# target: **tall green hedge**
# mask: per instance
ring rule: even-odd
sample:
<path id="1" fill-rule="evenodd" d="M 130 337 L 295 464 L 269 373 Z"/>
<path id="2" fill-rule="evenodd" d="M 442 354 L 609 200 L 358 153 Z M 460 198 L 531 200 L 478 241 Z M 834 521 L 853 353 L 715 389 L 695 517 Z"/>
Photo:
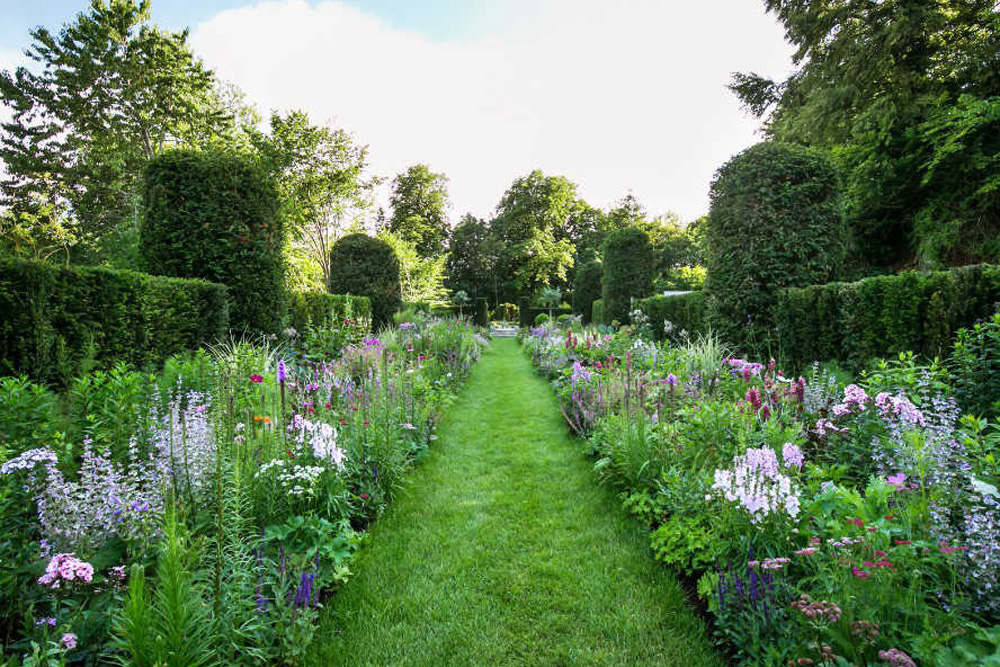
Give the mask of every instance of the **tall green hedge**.
<path id="1" fill-rule="evenodd" d="M 344 236 L 335 243 L 331 251 L 331 273 L 329 290 L 334 293 L 361 295 L 369 298 L 375 326 L 383 326 L 392 323 L 392 317 L 401 306 L 399 261 L 392 247 L 382 240 L 360 233 Z"/>
<path id="2" fill-rule="evenodd" d="M 311 323 L 315 325 L 326 322 L 331 319 L 339 320 L 349 312 L 352 318 L 371 318 L 371 312 L 370 302 L 367 297 L 313 292 L 300 292 L 292 295 L 290 299 L 290 325 L 300 333 Z"/>
<path id="3" fill-rule="evenodd" d="M 668 337 L 664 322 L 669 322 L 671 329 L 670 336 L 679 336 L 683 331 L 692 338 L 706 331 L 705 318 L 704 297 L 702 292 L 689 292 L 691 293 L 666 296 L 656 296 L 641 300 L 638 307 L 650 318 L 654 336 L 658 341 Z"/>
<path id="4" fill-rule="evenodd" d="M 591 323 L 592 307 L 593 302 L 602 297 L 603 264 L 597 260 L 591 260 L 578 267 L 574 278 L 573 305 L 574 313 L 581 315 L 584 324 Z"/>
<path id="5" fill-rule="evenodd" d="M 788 362 L 800 367 L 815 360 L 838 360 L 858 369 L 873 358 L 893 356 L 903 351 L 913 351 L 929 357 L 946 355 L 956 330 L 992 314 L 1000 297 L 1000 267 L 982 265 L 931 273 L 906 272 L 896 275 L 874 277 L 851 283 L 831 283 L 781 291 L 778 299 L 776 320 L 780 355 Z"/>
<path id="6" fill-rule="evenodd" d="M 286 306 L 284 293 L 283 232 L 274 184 L 251 158 L 224 152 L 185 150 L 171 150 L 153 158 L 145 169 L 140 247 L 146 271 L 159 275 L 203 279 L 228 285 L 232 301 L 230 321 L 233 328 L 272 333 L 279 331 L 284 319 Z"/>
<path id="7" fill-rule="evenodd" d="M 228 302 L 226 286 L 205 281 L 158 277 L 135 272 L 93 267 L 69 268 L 20 259 L 4 258 L 0 260 L 0 374 L 25 374 L 37 381 L 60 386 L 88 366 L 107 367 L 121 361 L 138 366 L 159 364 L 170 355 L 186 349 L 194 349 L 223 337 L 228 331 Z"/>
<path id="8" fill-rule="evenodd" d="M 488 302 L 485 297 L 477 297 L 475 304 L 475 311 L 474 322 L 476 326 L 485 327 L 489 326 L 489 315 Z"/>
<path id="9" fill-rule="evenodd" d="M 605 324 L 604 309 L 604 304 L 603 299 L 597 299 L 592 303 L 591 312 L 591 322 L 596 325 L 600 325 Z"/>
<path id="10" fill-rule="evenodd" d="M 652 246 L 646 233 L 636 228 L 626 228 L 612 233 L 605 242 L 603 251 L 604 266 L 602 296 L 604 307 L 604 319 L 609 323 L 616 320 L 623 324 L 627 323 L 632 298 L 640 299 L 648 297 L 652 292 L 652 281 L 655 270 L 655 259 Z"/>
<path id="11" fill-rule="evenodd" d="M 760 351 L 772 346 L 776 303 L 781 289 L 824 283 L 837 277 L 845 252 L 844 229 L 839 207 L 837 180 L 833 166 L 823 153 L 795 145 L 767 142 L 752 147 L 734 157 L 715 174 L 710 193 L 711 204 L 706 233 L 707 246 L 705 291 L 707 320 L 712 329 L 726 340 L 746 350 L 755 346 Z"/>

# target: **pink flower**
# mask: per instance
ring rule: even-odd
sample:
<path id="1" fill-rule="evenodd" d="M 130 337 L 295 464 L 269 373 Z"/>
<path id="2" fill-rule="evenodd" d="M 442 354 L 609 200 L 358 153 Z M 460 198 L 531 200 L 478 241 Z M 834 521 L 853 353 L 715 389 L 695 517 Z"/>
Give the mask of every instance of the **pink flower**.
<path id="1" fill-rule="evenodd" d="M 259 383 L 263 382 L 263 377 L 259 375 L 250 375 L 249 378 L 250 381 L 255 383 Z"/>
<path id="2" fill-rule="evenodd" d="M 92 565 L 78 559 L 71 553 L 61 553 L 51 558 L 44 573 L 38 580 L 39 584 L 55 589 L 60 587 L 62 581 L 70 582 L 79 580 L 89 584 L 93 579 L 94 569 Z"/>
<path id="3" fill-rule="evenodd" d="M 894 486 L 896 491 L 900 491 L 905 490 L 906 486 L 905 484 L 907 477 L 904 473 L 900 472 L 891 476 L 886 479 L 887 483 L 888 483 Z"/>
<path id="4" fill-rule="evenodd" d="M 73 633 L 66 633 L 62 635 L 62 636 L 60 641 L 64 648 L 68 650 L 74 649 L 77 645 L 77 635 Z"/>

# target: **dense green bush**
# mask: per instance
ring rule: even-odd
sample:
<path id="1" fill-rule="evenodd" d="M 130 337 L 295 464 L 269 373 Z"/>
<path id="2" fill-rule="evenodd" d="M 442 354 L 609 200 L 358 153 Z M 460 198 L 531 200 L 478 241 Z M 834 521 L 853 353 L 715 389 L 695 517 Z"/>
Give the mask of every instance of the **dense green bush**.
<path id="1" fill-rule="evenodd" d="M 655 268 L 655 259 L 648 235 L 641 230 L 634 228 L 627 228 L 614 232 L 604 244 L 604 267 L 602 296 L 604 307 L 604 317 L 607 322 L 618 321 L 623 324 L 628 322 L 632 298 L 640 299 L 647 297 L 652 293 L 652 281 Z"/>
<path id="2" fill-rule="evenodd" d="M 596 325 L 605 324 L 604 313 L 604 304 L 603 299 L 597 299 L 592 303 L 591 312 L 591 322 Z"/>
<path id="3" fill-rule="evenodd" d="M 484 297 L 480 297 L 476 299 L 475 308 L 475 315 L 474 322 L 476 326 L 484 327 L 489 326 L 489 312 L 487 299 Z"/>
<path id="4" fill-rule="evenodd" d="M 872 358 L 892 356 L 907 350 L 931 357 L 947 353 L 955 331 L 991 314 L 995 303 L 1000 300 L 1000 268 L 984 265 L 931 273 L 906 272 L 896 275 L 874 277 L 851 283 L 835 283 L 783 290 L 778 297 L 776 321 L 780 355 L 788 362 L 800 367 L 814 360 L 837 360 L 856 368 L 864 367 Z"/>
<path id="5" fill-rule="evenodd" d="M 596 260 L 592 260 L 583 264 L 577 269 L 574 281 L 573 304 L 573 312 L 582 316 L 584 324 L 590 323 L 593 302 L 602 297 L 602 289 L 603 267 L 602 263 Z"/>
<path id="6" fill-rule="evenodd" d="M 39 262 L 6 258 L 0 262 L 0 374 L 24 374 L 37 381 L 61 386 L 79 372 L 124 362 L 137 366 L 156 365 L 180 350 L 193 349 L 226 335 L 228 327 L 228 303 L 226 286 L 203 281 L 151 276 L 141 273 L 93 267 L 67 268 Z"/>
<path id="7" fill-rule="evenodd" d="M 711 186 L 711 205 L 706 236 L 707 246 L 705 294 L 707 323 L 724 339 L 743 348 L 766 348 L 773 343 L 774 310 L 780 289 L 823 283 L 836 278 L 846 252 L 835 171 L 826 156 L 816 151 L 795 145 L 766 142 L 752 147 L 739 154 L 718 170 Z"/>
<path id="8" fill-rule="evenodd" d="M 202 279 L 225 284 L 230 288 L 231 308 L 230 323 L 233 328 L 272 333 L 280 330 L 285 313 L 282 223 L 277 213 L 277 196 L 273 183 L 251 159 L 231 153 L 173 150 L 152 159 L 146 167 L 143 188 L 141 251 L 146 270 L 153 274 Z"/>
<path id="9" fill-rule="evenodd" d="M 689 292 L 691 293 L 666 296 L 656 296 L 641 300 L 638 306 L 650 319 L 654 336 L 658 341 L 667 338 L 678 339 L 683 337 L 683 333 L 692 338 L 706 331 L 705 323 L 704 298 L 702 292 Z"/>
<path id="10" fill-rule="evenodd" d="M 383 241 L 360 233 L 354 233 L 339 239 L 331 249 L 331 274 L 329 288 L 331 292 L 367 296 L 370 301 L 373 320 L 377 327 L 391 323 L 393 314 L 401 307 L 399 261 L 392 247 Z"/>
<path id="11" fill-rule="evenodd" d="M 956 398 L 965 411 L 995 420 L 1000 413 L 1000 311 L 987 321 L 979 323 L 970 328 L 960 330 L 956 337 L 950 361 Z"/>
<path id="12" fill-rule="evenodd" d="M 371 304 L 367 297 L 313 292 L 294 293 L 290 299 L 290 324 L 298 332 L 303 332 L 309 324 L 316 325 L 326 324 L 331 320 L 339 320 L 349 311 L 352 318 L 371 318 Z"/>

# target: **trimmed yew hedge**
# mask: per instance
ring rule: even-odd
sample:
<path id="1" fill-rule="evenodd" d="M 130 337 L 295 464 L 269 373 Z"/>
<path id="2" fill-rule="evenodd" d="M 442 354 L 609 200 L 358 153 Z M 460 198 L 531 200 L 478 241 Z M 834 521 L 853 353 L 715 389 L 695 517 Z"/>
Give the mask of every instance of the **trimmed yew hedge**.
<path id="1" fill-rule="evenodd" d="M 669 321 L 674 327 L 673 331 L 678 334 L 683 330 L 692 338 L 706 331 L 705 320 L 705 305 L 703 293 L 699 291 L 686 294 L 650 297 L 639 301 L 639 307 L 650 319 L 654 337 L 658 340 L 665 338 L 664 322 Z"/>
<path id="2" fill-rule="evenodd" d="M 297 331 L 301 333 L 309 324 L 318 325 L 332 319 L 337 320 L 347 315 L 349 309 L 351 318 L 371 318 L 370 300 L 363 296 L 344 295 L 315 292 L 294 293 L 290 299 L 290 324 Z"/>
<path id="3" fill-rule="evenodd" d="M 989 317 L 1000 300 L 1000 267 L 980 265 L 946 271 L 922 273 L 912 272 L 870 278 L 850 283 L 839 282 L 783 290 L 778 297 L 776 320 L 780 354 L 785 361 L 800 367 L 815 360 L 838 360 L 853 368 L 861 368 L 873 358 L 894 356 L 903 351 L 914 351 L 927 357 L 946 356 L 957 330 Z"/>
<path id="4" fill-rule="evenodd" d="M 592 260 L 583 264 L 577 269 L 574 280 L 573 300 L 572 304 L 574 313 L 581 315 L 583 324 L 589 324 L 591 320 L 593 302 L 602 297 L 602 282 L 604 270 L 601 262 L 597 260 Z"/>
<path id="5" fill-rule="evenodd" d="M 623 324 L 628 323 L 632 298 L 639 299 L 647 297 L 652 293 L 652 284 L 655 262 L 652 246 L 646 233 L 636 228 L 625 228 L 612 233 L 603 246 L 604 268 L 602 283 L 602 298 L 604 306 L 604 319 L 608 322 L 617 321 Z"/>
<path id="6" fill-rule="evenodd" d="M 0 258 L 0 374 L 24 374 L 36 381 L 61 387 L 75 375 L 91 366 L 105 368 L 121 361 L 139 367 L 158 365 L 171 355 L 184 350 L 193 350 L 224 337 L 228 332 L 229 305 L 226 286 L 201 280 L 162 277 L 98 267 L 66 267 L 16 258 Z"/>

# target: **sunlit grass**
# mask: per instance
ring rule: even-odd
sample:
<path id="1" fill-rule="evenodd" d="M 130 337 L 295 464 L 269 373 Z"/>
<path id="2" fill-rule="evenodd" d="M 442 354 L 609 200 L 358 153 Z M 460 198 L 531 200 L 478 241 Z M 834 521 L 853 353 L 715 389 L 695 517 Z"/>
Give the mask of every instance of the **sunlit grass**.
<path id="1" fill-rule="evenodd" d="M 578 441 L 568 436 L 548 386 L 535 376 L 513 340 L 497 340 L 477 367 L 460 400 L 451 408 L 429 459 L 412 473 L 392 509 L 377 523 L 354 568 L 358 574 L 331 602 L 313 645 L 309 665 L 477 665 L 721 665 L 673 577 L 651 557 L 644 532 L 620 510 L 611 491 L 599 485 Z"/>

